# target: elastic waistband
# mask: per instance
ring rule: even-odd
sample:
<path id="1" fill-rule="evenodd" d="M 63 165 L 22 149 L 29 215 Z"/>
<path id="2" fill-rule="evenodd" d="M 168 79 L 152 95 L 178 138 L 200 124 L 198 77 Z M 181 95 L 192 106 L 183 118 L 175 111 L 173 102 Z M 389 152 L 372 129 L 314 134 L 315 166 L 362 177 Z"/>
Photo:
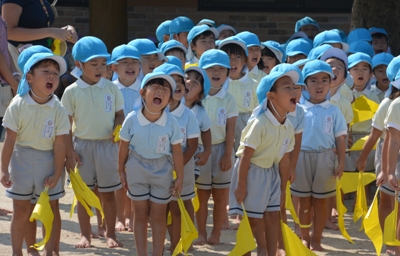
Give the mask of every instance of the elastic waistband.
<path id="1" fill-rule="evenodd" d="M 322 150 L 301 150 L 302 152 L 307 153 L 320 153 L 333 151 L 333 149 L 324 149 Z"/>
<path id="2" fill-rule="evenodd" d="M 15 144 L 14 147 L 15 149 L 22 150 L 31 151 L 45 153 L 53 153 L 53 150 L 41 150 L 30 147 L 22 146 L 18 144 Z"/>
<path id="3" fill-rule="evenodd" d="M 74 141 L 77 142 L 81 142 L 96 143 L 106 143 L 110 142 L 110 139 L 95 140 L 83 139 L 76 137 L 74 137 Z"/>
<path id="4" fill-rule="evenodd" d="M 130 149 L 129 154 L 132 155 L 136 158 L 141 161 L 150 162 L 155 162 L 164 161 L 166 159 L 168 160 L 172 157 L 168 155 L 161 156 L 163 157 L 155 158 L 146 158 L 141 155 L 135 151 Z"/>

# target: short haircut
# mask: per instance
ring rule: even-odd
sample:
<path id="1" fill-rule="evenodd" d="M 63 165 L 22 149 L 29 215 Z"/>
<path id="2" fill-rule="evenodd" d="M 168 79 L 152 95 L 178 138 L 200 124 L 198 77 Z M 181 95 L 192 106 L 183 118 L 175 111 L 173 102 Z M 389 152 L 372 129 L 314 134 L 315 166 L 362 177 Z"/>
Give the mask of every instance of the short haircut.
<path id="1" fill-rule="evenodd" d="M 214 41 L 216 39 L 214 33 L 211 31 L 208 30 L 194 37 L 192 41 L 193 44 L 196 45 L 196 43 L 199 39 L 203 39 L 207 37 L 211 37 L 210 36 L 214 37 Z"/>
<path id="2" fill-rule="evenodd" d="M 204 79 L 202 75 L 198 72 L 194 70 L 189 70 L 189 71 L 185 73 L 190 74 L 196 75 L 195 76 L 195 78 L 200 82 L 202 86 L 202 91 L 201 89 L 200 95 L 203 95 L 204 97 Z M 202 106 L 201 100 L 197 101 L 194 105 L 197 105 Z"/>
<path id="3" fill-rule="evenodd" d="M 173 55 L 173 52 L 178 52 L 182 53 L 186 58 L 186 55 L 184 51 L 182 49 L 178 48 L 174 48 L 170 49 L 167 51 L 165 53 L 166 56 L 171 55 L 169 54 Z"/>
<path id="4" fill-rule="evenodd" d="M 56 66 L 59 71 L 60 71 L 60 67 L 58 63 L 58 62 L 54 61 L 56 60 L 50 59 L 44 59 L 36 63 L 31 67 L 29 71 L 32 72 L 37 68 L 43 65 L 51 64 L 52 65 Z"/>
<path id="5" fill-rule="evenodd" d="M 387 35 L 386 35 L 382 33 L 375 33 L 372 35 L 372 39 L 380 39 L 385 38 L 387 41 L 388 39 Z"/>
<path id="6" fill-rule="evenodd" d="M 169 82 L 166 80 L 162 78 L 155 78 L 150 80 L 144 85 L 143 89 L 146 89 L 146 87 L 152 84 L 156 84 L 163 85 L 163 87 L 165 83 L 169 85 L 171 91 L 170 98 L 171 100 L 172 98 L 173 93 L 172 88 Z"/>
<path id="7" fill-rule="evenodd" d="M 245 50 L 239 45 L 234 43 L 229 43 L 221 47 L 221 50 L 227 53 L 228 55 L 228 56 L 232 54 L 237 55 L 244 56 L 242 57 L 247 57 L 246 54 Z"/>

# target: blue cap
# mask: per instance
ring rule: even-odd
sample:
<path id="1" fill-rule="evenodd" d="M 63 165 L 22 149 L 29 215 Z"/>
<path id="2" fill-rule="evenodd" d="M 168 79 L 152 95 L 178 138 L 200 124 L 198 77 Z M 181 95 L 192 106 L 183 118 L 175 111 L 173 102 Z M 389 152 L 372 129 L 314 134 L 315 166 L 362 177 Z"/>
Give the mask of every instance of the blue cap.
<path id="1" fill-rule="evenodd" d="M 165 42 L 164 41 L 163 39 L 164 35 L 169 35 L 169 29 L 171 22 L 171 20 L 166 20 L 159 25 L 156 30 L 156 34 L 157 40 L 161 43 Z"/>
<path id="2" fill-rule="evenodd" d="M 128 45 L 130 45 L 134 47 L 139 51 L 140 55 L 148 55 L 157 54 L 160 61 L 165 59 L 164 55 L 160 50 L 156 48 L 155 44 L 150 40 L 148 39 L 143 38 L 141 39 L 135 39 L 129 42 Z"/>
<path id="3" fill-rule="evenodd" d="M 179 16 L 171 21 L 169 29 L 169 32 L 170 36 L 183 32 L 188 32 L 194 27 L 194 23 L 193 22 L 190 18 L 183 16 Z"/>
<path id="4" fill-rule="evenodd" d="M 187 51 L 186 47 L 183 44 L 176 40 L 172 39 L 162 44 L 160 49 L 163 54 L 165 55 L 167 51 L 168 51 L 175 48 L 181 49 L 185 54 L 186 56 Z"/>
<path id="5" fill-rule="evenodd" d="M 338 33 L 341 38 L 343 42 L 347 42 L 347 35 L 343 30 L 337 29 L 333 29 L 330 31 L 333 31 L 337 33 Z"/>
<path id="6" fill-rule="evenodd" d="M 286 43 L 287 44 L 291 41 L 295 39 L 304 38 L 304 39 L 308 39 L 307 33 L 306 35 L 303 31 L 299 31 L 297 32 L 296 32 L 290 36 L 290 37 Z"/>
<path id="7" fill-rule="evenodd" d="M 229 30 L 233 31 L 236 36 L 237 32 L 235 28 L 229 25 L 223 24 L 221 24 L 221 25 L 217 27 L 218 32 L 220 33 L 225 30 Z"/>
<path id="8" fill-rule="evenodd" d="M 395 81 L 396 76 L 397 74 L 400 70 L 400 56 L 396 56 L 398 57 L 393 58 L 391 62 L 389 64 L 386 70 L 386 72 L 387 76 L 390 81 Z"/>
<path id="9" fill-rule="evenodd" d="M 223 40 L 218 44 L 218 49 L 221 49 L 224 45 L 231 44 L 236 44 L 240 46 L 245 52 L 246 56 L 248 56 L 248 50 L 246 44 L 243 40 L 236 36 L 232 36 L 227 38 Z"/>
<path id="10" fill-rule="evenodd" d="M 292 64 L 293 65 L 299 68 L 302 66 L 303 66 L 308 62 L 312 60 L 307 58 L 306 59 L 302 59 L 297 61 Z"/>
<path id="11" fill-rule="evenodd" d="M 361 52 L 367 54 L 372 58 L 375 55 L 374 50 L 370 43 L 369 43 L 366 41 L 355 41 L 357 42 L 350 43 L 348 53 L 354 53 Z"/>
<path id="12" fill-rule="evenodd" d="M 248 31 L 243 31 L 245 32 L 238 33 L 236 36 L 243 40 L 246 44 L 247 48 L 251 47 L 256 46 L 263 48 L 265 47 L 261 44 L 261 43 L 257 35 Z"/>
<path id="13" fill-rule="evenodd" d="M 332 79 L 334 76 L 331 66 L 323 61 L 319 60 L 314 60 L 307 62 L 303 68 L 302 72 L 304 80 L 304 81 L 310 76 L 319 73 L 327 73 Z"/>
<path id="14" fill-rule="evenodd" d="M 182 66 L 182 61 L 178 58 L 174 56 L 166 56 L 167 60 L 168 58 L 167 63 L 175 65 L 181 68 L 182 68 L 183 64 Z"/>
<path id="15" fill-rule="evenodd" d="M 209 92 L 211 87 L 211 83 L 209 79 L 205 70 L 197 66 L 191 66 L 186 69 L 185 68 L 185 73 L 189 72 L 190 71 L 196 71 L 201 75 L 202 75 L 204 82 L 202 86 L 203 86 L 204 94 L 203 98 L 204 100 L 207 96 Z"/>
<path id="16" fill-rule="evenodd" d="M 214 37 L 215 41 L 218 37 L 219 33 L 216 28 L 203 24 L 203 25 L 194 26 L 190 31 L 187 37 L 188 45 L 189 43 L 189 48 L 187 52 L 186 58 L 189 60 L 190 60 L 195 56 L 191 48 L 191 44 L 194 38 L 207 31 L 211 31 L 214 35 Z"/>
<path id="17" fill-rule="evenodd" d="M 111 57 L 111 63 L 108 64 L 117 64 L 118 61 L 122 59 L 127 58 L 135 59 L 140 61 L 140 54 L 138 50 L 135 47 L 128 45 L 123 44 L 123 45 L 118 46 L 113 49 Z"/>
<path id="18" fill-rule="evenodd" d="M 377 33 L 379 33 L 384 34 L 387 38 L 388 36 L 388 35 L 387 31 L 383 28 L 371 27 L 369 30 L 369 31 L 371 35 L 371 36 Z"/>
<path id="19" fill-rule="evenodd" d="M 327 50 L 326 50 L 324 54 L 322 55 L 320 59 L 321 61 L 325 61 L 328 59 L 332 58 L 336 58 L 342 61 L 344 61 L 343 62 L 345 66 L 345 78 L 347 74 L 348 58 L 348 57 L 344 51 L 340 49 L 336 48 L 331 48 Z"/>
<path id="20" fill-rule="evenodd" d="M 286 54 L 283 47 L 279 43 L 275 41 L 269 40 L 270 41 L 262 42 L 262 46 L 263 45 L 273 52 L 280 63 L 284 63 L 286 59 Z"/>
<path id="21" fill-rule="evenodd" d="M 313 19 L 307 16 L 297 21 L 295 27 L 295 32 L 301 31 L 300 30 L 301 28 L 305 26 L 310 25 L 314 26 L 318 29 L 319 29 L 319 25 L 316 20 Z"/>
<path id="22" fill-rule="evenodd" d="M 312 49 L 309 53 L 308 55 L 308 59 L 315 60 L 320 58 L 328 49 L 333 48 L 331 45 L 327 44 L 322 44 L 324 45 L 321 45 Z"/>
<path id="23" fill-rule="evenodd" d="M 389 87 L 385 94 L 385 97 L 389 97 L 392 93 L 393 87 L 394 87 L 400 90 L 400 71 L 399 71 L 389 85 Z"/>
<path id="24" fill-rule="evenodd" d="M 378 66 L 380 65 L 384 65 L 388 66 L 391 61 L 393 60 L 394 56 L 392 54 L 386 53 L 382 53 L 375 55 L 372 59 L 372 69 L 374 69 Z"/>
<path id="25" fill-rule="evenodd" d="M 85 36 L 78 40 L 74 45 L 72 51 L 72 55 L 74 59 L 74 60 L 85 63 L 86 62 L 90 61 L 92 59 L 100 57 L 105 58 L 108 62 L 110 59 L 110 55 L 107 51 L 107 48 L 103 41 L 96 37 L 90 36 Z"/>
<path id="26" fill-rule="evenodd" d="M 202 68 L 202 69 L 206 69 L 215 66 L 221 66 L 230 69 L 230 60 L 228 55 L 224 51 L 213 49 L 212 49 L 203 53 L 199 61 L 198 66 Z"/>
<path id="27" fill-rule="evenodd" d="M 154 69 L 153 72 L 163 72 L 167 74 L 172 76 L 173 75 L 178 75 L 184 78 L 184 74 L 182 68 L 176 65 L 168 63 L 163 63 L 163 64 Z"/>
<path id="28" fill-rule="evenodd" d="M 299 54 L 303 54 L 307 56 L 308 54 L 311 50 L 313 48 L 312 43 L 309 39 L 299 38 L 297 39 L 295 39 L 289 42 L 286 47 L 286 55 L 289 56 L 294 56 Z"/>
<path id="29" fill-rule="evenodd" d="M 19 69 L 23 72 L 24 70 L 24 66 L 29 59 L 33 54 L 40 53 L 52 53 L 52 51 L 48 48 L 41 45 L 35 45 L 30 47 L 29 47 L 22 51 L 20 55 L 18 57 L 18 65 Z"/>
<path id="30" fill-rule="evenodd" d="M 297 72 L 299 76 L 299 78 L 297 82 L 293 82 L 297 85 L 300 85 L 305 86 L 305 85 L 302 72 L 298 67 L 292 64 L 284 63 L 283 64 L 279 64 L 274 67 L 270 72 L 270 73 L 277 72 L 286 72 L 291 71 L 293 70 Z"/>
<path id="31" fill-rule="evenodd" d="M 371 42 L 372 40 L 372 38 L 370 32 L 365 28 L 356 28 L 350 32 L 347 39 L 347 43 L 350 44 L 357 41 L 364 41 Z"/>
<path id="32" fill-rule="evenodd" d="M 176 83 L 174 79 L 169 75 L 164 72 L 158 71 L 160 72 L 154 72 L 153 70 L 153 72 L 146 74 L 141 83 L 141 89 L 143 89 L 147 82 L 153 79 L 155 79 L 159 78 L 167 80 L 167 81 L 171 86 L 171 93 L 173 93 L 176 89 Z"/>
<path id="33" fill-rule="evenodd" d="M 29 72 L 33 65 L 34 65 L 40 61 L 47 59 L 51 59 L 57 62 L 59 66 L 60 70 L 60 76 L 65 73 L 67 69 L 67 65 L 63 57 L 56 55 L 55 55 L 51 52 L 52 53 L 44 52 L 46 53 L 41 52 L 43 53 L 36 53 L 31 56 L 25 64 L 24 66 L 23 73 L 24 73 L 19 83 L 17 93 L 21 96 L 22 96 L 29 92 L 30 88 L 30 86 L 26 78 L 27 73 Z"/>
<path id="34" fill-rule="evenodd" d="M 216 22 L 212 20 L 208 19 L 203 19 L 196 25 L 202 25 L 204 24 L 209 26 L 212 27 L 216 28 L 217 26 L 216 27 Z"/>
<path id="35" fill-rule="evenodd" d="M 339 34 L 335 32 L 330 30 L 326 30 L 326 31 L 321 32 L 315 36 L 313 43 L 313 47 L 317 47 L 324 44 L 336 43 L 340 43 L 342 46 L 342 50 L 346 52 L 349 49 L 349 45 L 348 44 L 343 42 Z"/>
<path id="36" fill-rule="evenodd" d="M 260 105 L 266 99 L 266 95 L 271 89 L 279 78 L 286 76 L 289 76 L 295 84 L 298 82 L 299 78 L 299 74 L 293 69 L 290 70 L 284 69 L 283 70 L 272 72 L 268 75 L 262 78 L 256 90 L 256 94 L 259 102 L 260 102 Z"/>
<path id="37" fill-rule="evenodd" d="M 370 56 L 366 54 L 361 52 L 358 52 L 353 54 L 348 57 L 349 64 L 348 65 L 348 69 L 352 68 L 353 67 L 362 62 L 364 62 L 368 64 L 372 67 L 372 60 Z"/>

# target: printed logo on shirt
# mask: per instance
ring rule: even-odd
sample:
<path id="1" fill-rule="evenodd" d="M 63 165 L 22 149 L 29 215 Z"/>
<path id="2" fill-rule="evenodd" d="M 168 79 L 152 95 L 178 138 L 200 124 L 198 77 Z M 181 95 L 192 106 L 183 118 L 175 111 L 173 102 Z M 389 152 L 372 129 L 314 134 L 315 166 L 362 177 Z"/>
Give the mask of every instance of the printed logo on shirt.
<path id="1" fill-rule="evenodd" d="M 246 108 L 250 107 L 252 96 L 251 91 L 246 91 L 248 90 L 244 91 L 243 107 Z"/>
<path id="2" fill-rule="evenodd" d="M 166 153 L 167 151 L 167 149 L 168 137 L 165 135 L 161 136 L 159 136 L 157 146 L 156 153 Z"/>
<path id="3" fill-rule="evenodd" d="M 323 130 L 325 134 L 332 134 L 333 132 L 333 120 L 332 116 L 328 115 L 324 117 L 324 126 Z"/>
<path id="4" fill-rule="evenodd" d="M 289 138 L 285 138 L 283 142 L 279 153 L 279 157 L 283 157 L 284 153 L 285 154 L 290 143 L 290 139 Z"/>
<path id="5" fill-rule="evenodd" d="M 113 101 L 113 95 L 107 94 L 104 97 L 105 103 L 104 108 L 105 112 L 110 112 L 112 111 Z"/>
<path id="6" fill-rule="evenodd" d="M 219 108 L 217 114 L 218 122 L 217 120 L 217 125 L 220 126 L 225 126 L 226 124 L 226 109 L 224 108 Z"/>
<path id="7" fill-rule="evenodd" d="M 183 140 L 181 144 L 184 144 L 186 141 L 186 128 L 185 127 L 181 127 L 181 129 L 180 129 L 183 136 Z"/>
<path id="8" fill-rule="evenodd" d="M 42 138 L 51 138 L 53 136 L 54 130 L 54 120 L 52 119 L 46 119 L 44 123 L 44 126 L 42 132 Z"/>

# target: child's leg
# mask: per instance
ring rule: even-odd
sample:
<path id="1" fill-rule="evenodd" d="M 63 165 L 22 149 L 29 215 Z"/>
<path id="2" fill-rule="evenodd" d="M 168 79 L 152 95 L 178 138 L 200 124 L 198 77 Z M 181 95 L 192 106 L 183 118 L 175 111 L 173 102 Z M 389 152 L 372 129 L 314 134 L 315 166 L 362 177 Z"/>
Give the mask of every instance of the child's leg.
<path id="1" fill-rule="evenodd" d="M 213 215 L 213 227 L 212 232 L 209 238 L 208 238 L 207 242 L 212 245 L 218 245 L 220 242 L 220 235 L 224 219 L 226 216 L 226 206 L 229 190 L 229 188 L 218 189 L 214 188 L 213 187 L 212 192 L 214 202 Z"/>
<path id="2" fill-rule="evenodd" d="M 292 195 L 292 200 L 294 208 L 297 214 L 298 217 L 299 215 L 299 197 Z M 300 237 L 301 237 L 301 232 L 300 227 L 296 222 L 294 225 L 294 230 L 296 235 Z"/>
<path id="3" fill-rule="evenodd" d="M 384 223 L 386 218 L 393 210 L 394 206 L 393 201 L 394 197 L 387 194 L 381 191 L 380 190 L 380 195 L 379 208 L 378 213 L 379 211 L 379 220 L 382 230 L 383 233 L 384 231 Z M 398 252 L 398 247 L 386 245 L 386 253 L 390 255 L 396 255 L 397 250 Z"/>
<path id="4" fill-rule="evenodd" d="M 129 203 L 130 209 L 130 213 L 129 217 L 130 221 L 128 226 L 128 230 L 129 232 L 133 232 L 134 228 L 134 209 L 133 202 L 128 198 L 130 202 Z"/>
<path id="5" fill-rule="evenodd" d="M 134 208 L 134 216 L 135 214 L 134 223 L 134 235 L 136 248 L 138 256 L 147 256 L 147 224 L 149 220 L 150 213 L 149 204 L 149 200 L 145 200 L 143 201 L 132 201 Z"/>
<path id="6" fill-rule="evenodd" d="M 10 229 L 11 233 L 11 239 L 13 255 L 18 256 L 23 256 L 22 250 L 23 242 L 26 231 L 26 225 L 29 220 L 30 215 L 32 211 L 32 208 L 30 200 L 19 200 L 13 199 L 13 215 L 11 221 L 11 225 Z M 32 244 L 28 244 L 29 247 Z M 28 239 L 27 242 L 28 243 Z"/>
<path id="7" fill-rule="evenodd" d="M 106 233 L 105 223 L 104 222 L 102 218 L 101 212 L 96 208 L 97 227 L 97 236 L 94 232 L 90 232 L 92 233 L 91 236 L 92 238 L 105 237 Z M 99 193 L 97 186 L 96 186 L 94 190 L 94 192 L 99 199 L 102 205 L 102 200 Z"/>
<path id="8" fill-rule="evenodd" d="M 124 192 L 123 198 L 124 202 L 124 215 L 125 219 L 123 220 L 125 227 L 127 227 L 129 229 L 131 225 L 132 209 L 131 203 L 131 199 L 127 196 L 127 192 L 126 188 L 122 188 Z M 118 202 L 118 199 L 117 200 Z"/>
<path id="9" fill-rule="evenodd" d="M 123 231 L 125 230 L 125 226 L 124 224 L 125 220 L 125 216 L 124 212 L 125 208 L 125 202 L 126 192 L 125 188 L 122 188 L 115 191 L 115 195 L 117 208 L 117 218 L 115 228 L 116 231 Z"/>
<path id="10" fill-rule="evenodd" d="M 199 234 L 199 235 L 198 239 L 193 243 L 196 245 L 204 245 L 207 241 L 207 234 L 206 227 L 208 212 L 208 201 L 210 197 L 211 191 L 212 190 L 197 189 L 198 196 L 199 202 L 199 209 L 196 213 L 196 221 Z"/>
<path id="11" fill-rule="evenodd" d="M 326 213 L 325 228 L 333 230 L 339 230 L 339 228 L 333 223 L 332 218 L 332 210 L 334 206 L 334 202 L 336 198 L 334 195 L 333 197 L 327 198 L 326 207 Z"/>
<path id="12" fill-rule="evenodd" d="M 252 231 L 253 234 L 257 244 L 257 254 L 260 255 L 266 255 L 267 251 L 267 247 L 265 233 L 265 223 L 264 219 L 253 218 L 249 217 L 249 221 Z M 250 256 L 252 252 L 249 252 L 244 255 Z"/>
<path id="13" fill-rule="evenodd" d="M 165 236 L 166 236 L 166 232 L 167 222 L 165 216 L 166 216 L 166 212 L 167 204 L 160 204 L 153 202 L 151 202 L 150 207 L 150 217 L 152 221 L 152 232 L 153 246 L 153 250 L 152 255 L 163 255 Z"/>
<path id="14" fill-rule="evenodd" d="M 311 206 L 312 202 L 312 198 L 310 197 L 299 197 L 299 220 L 302 225 L 307 225 L 311 223 L 310 214 Z M 310 237 L 309 228 L 301 228 L 301 231 L 302 241 L 305 246 L 310 247 Z"/>
<path id="15" fill-rule="evenodd" d="M 179 207 L 177 201 L 170 201 L 169 205 L 169 209 L 171 213 L 172 217 L 172 222 L 168 229 L 170 236 L 171 247 L 170 248 L 171 252 L 173 252 L 180 239 L 181 223 L 181 215 Z"/>
<path id="16" fill-rule="evenodd" d="M 267 251 L 267 255 L 276 255 L 278 238 L 276 235 L 278 232 L 280 228 L 279 215 L 279 211 L 274 211 L 276 212 L 268 212 L 264 213 L 265 235 L 266 245 Z"/>
<path id="17" fill-rule="evenodd" d="M 326 203 L 327 199 L 325 198 L 313 198 L 313 218 L 314 219 L 313 226 L 313 231 L 312 238 L 310 243 L 310 247 L 311 249 L 316 251 L 320 251 L 324 250 L 322 246 L 321 245 L 322 235 L 326 218 Z"/>
<path id="18" fill-rule="evenodd" d="M 79 224 L 81 231 L 81 238 L 79 242 L 74 246 L 77 248 L 88 248 L 90 247 L 91 237 L 91 232 L 90 217 L 87 213 L 86 210 L 82 204 L 78 201 L 77 208 L 78 218 Z"/>
<path id="19" fill-rule="evenodd" d="M 106 230 L 106 242 L 108 247 L 111 248 L 117 247 L 121 247 L 124 245 L 116 239 L 115 226 L 116 219 L 116 215 L 117 209 L 116 211 L 115 192 L 113 191 L 111 192 L 100 192 L 103 202 L 103 208 L 105 220 Z"/>
<path id="20" fill-rule="evenodd" d="M 49 241 L 46 244 L 44 250 L 44 256 L 53 256 L 53 252 L 55 252 L 56 244 L 58 248 L 58 246 L 61 233 L 61 218 L 59 208 L 59 204 L 58 200 L 51 200 L 50 203 L 54 217 L 52 229 Z M 43 231 L 43 235 L 45 235 L 46 229 L 45 231 L 43 226 L 44 233 Z M 56 255 L 59 253 L 57 252 L 54 254 Z"/>
<path id="21" fill-rule="evenodd" d="M 40 255 L 40 254 L 36 249 L 28 247 L 33 244 L 36 243 L 37 222 L 35 220 L 32 222 L 31 223 L 28 219 L 26 226 L 25 235 L 24 240 L 25 238 L 25 242 L 28 246 L 27 247 L 27 251 L 28 255 Z M 35 204 L 31 204 L 30 213 L 32 213 L 35 206 Z"/>

